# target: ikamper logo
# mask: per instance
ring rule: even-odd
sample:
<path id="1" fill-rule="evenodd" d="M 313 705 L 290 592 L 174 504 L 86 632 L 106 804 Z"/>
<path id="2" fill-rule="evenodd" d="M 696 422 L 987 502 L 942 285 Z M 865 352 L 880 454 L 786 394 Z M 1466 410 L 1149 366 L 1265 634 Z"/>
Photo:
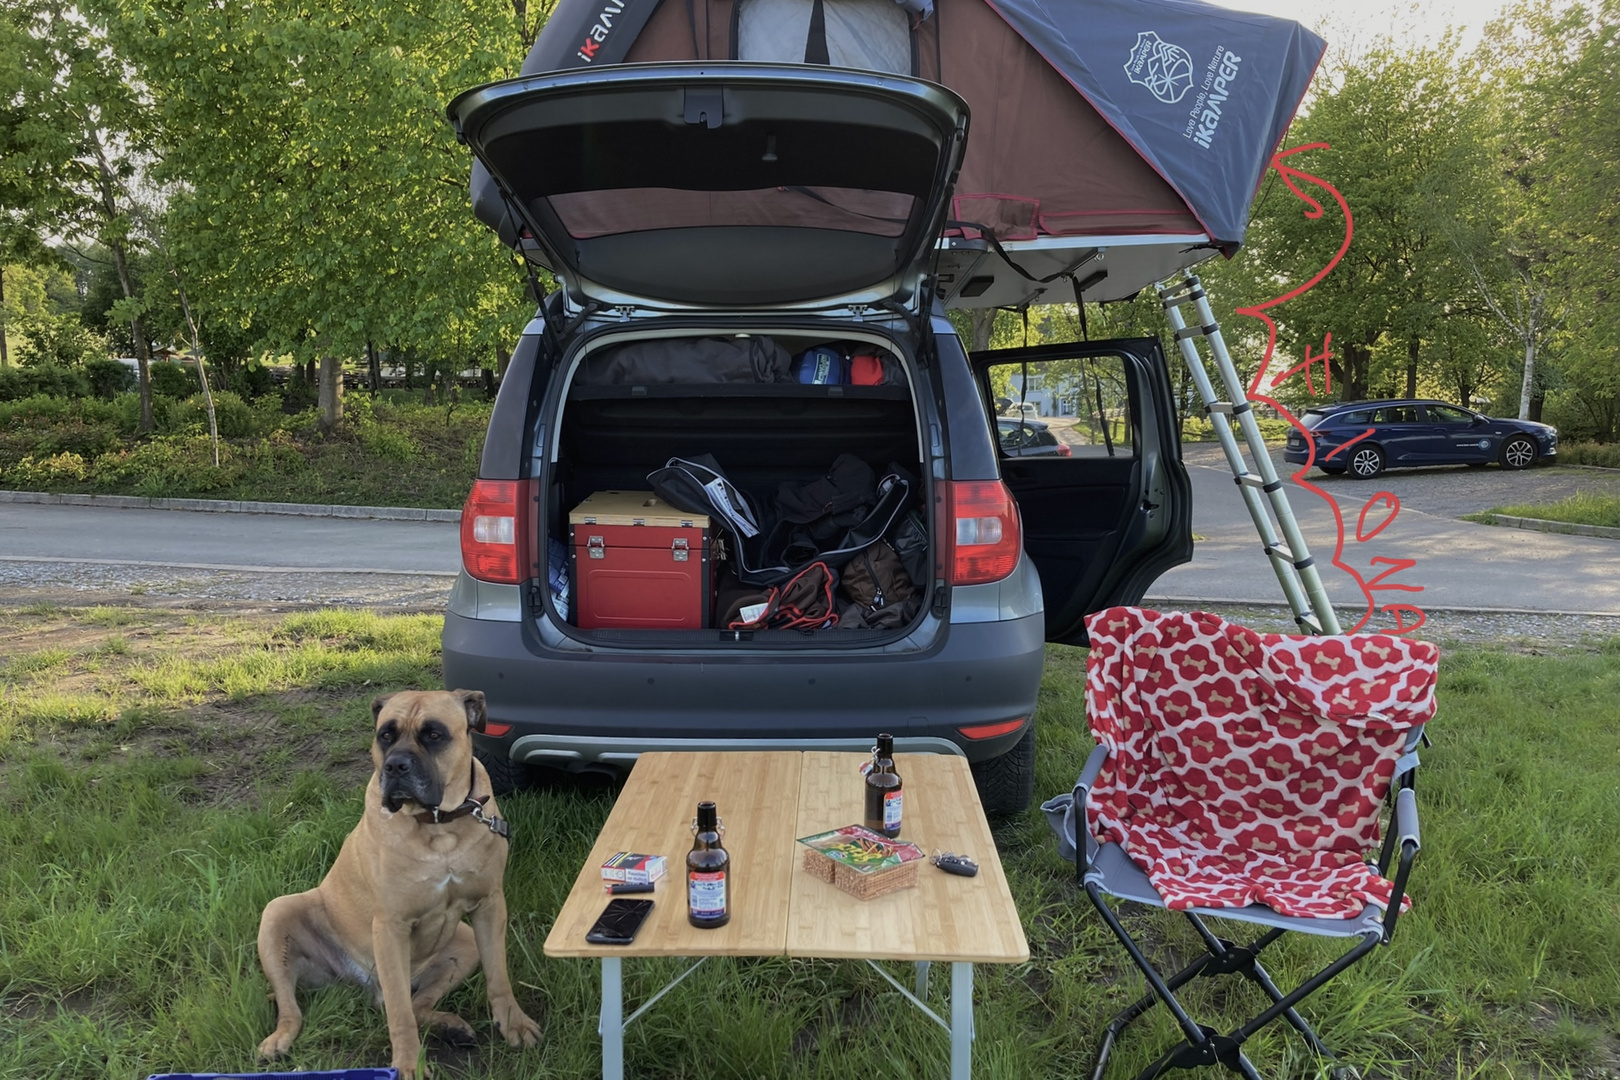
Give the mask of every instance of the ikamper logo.
<path id="1" fill-rule="evenodd" d="M 1231 85 L 1239 74 L 1240 57 L 1225 49 L 1220 49 L 1210 63 L 1205 85 L 1208 89 L 1194 106 L 1194 114 L 1189 124 L 1188 136 L 1196 143 L 1208 150 L 1223 115 L 1222 108 L 1228 99 Z"/>
<path id="2" fill-rule="evenodd" d="M 1167 104 L 1179 102 L 1193 84 L 1193 67 L 1191 55 L 1182 47 L 1163 41 L 1155 32 L 1140 32 L 1136 44 L 1131 50 L 1124 69 L 1131 81 L 1146 88 L 1160 101 Z"/>
<path id="3" fill-rule="evenodd" d="M 585 40 L 576 55 L 587 63 L 593 63 L 599 49 L 611 32 L 614 19 L 624 10 L 625 4 L 624 0 L 610 0 L 599 15 L 596 23 L 589 29 Z"/>

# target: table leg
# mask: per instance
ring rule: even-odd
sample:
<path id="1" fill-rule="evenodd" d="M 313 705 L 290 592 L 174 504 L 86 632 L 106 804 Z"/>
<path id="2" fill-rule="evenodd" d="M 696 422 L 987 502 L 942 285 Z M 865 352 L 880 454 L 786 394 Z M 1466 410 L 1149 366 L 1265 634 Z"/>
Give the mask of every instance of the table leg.
<path id="1" fill-rule="evenodd" d="M 599 1027 L 602 1043 L 602 1080 L 623 1080 L 624 1070 L 623 1037 L 622 961 L 619 957 L 603 957 L 601 961 L 602 979 L 602 998 Z"/>
<path id="2" fill-rule="evenodd" d="M 915 993 L 918 998 L 926 1003 L 931 961 L 920 961 L 915 963 L 916 973 Z"/>
<path id="3" fill-rule="evenodd" d="M 953 962 L 951 976 L 951 1080 L 969 1080 L 971 1071 L 971 1047 L 974 1037 L 972 989 L 972 964 L 968 962 Z"/>

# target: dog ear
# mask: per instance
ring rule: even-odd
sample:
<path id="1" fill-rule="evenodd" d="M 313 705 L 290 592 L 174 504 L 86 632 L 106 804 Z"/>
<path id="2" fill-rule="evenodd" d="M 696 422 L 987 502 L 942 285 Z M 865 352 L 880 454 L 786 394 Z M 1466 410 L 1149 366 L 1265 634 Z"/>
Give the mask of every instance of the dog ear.
<path id="1" fill-rule="evenodd" d="M 484 692 L 475 690 L 456 690 L 451 693 L 461 698 L 466 714 L 469 729 L 480 732 L 485 731 L 487 716 Z"/>
<path id="2" fill-rule="evenodd" d="M 388 700 L 390 700 L 397 692 L 379 695 L 373 699 L 371 710 L 374 726 L 379 716 L 380 712 Z"/>

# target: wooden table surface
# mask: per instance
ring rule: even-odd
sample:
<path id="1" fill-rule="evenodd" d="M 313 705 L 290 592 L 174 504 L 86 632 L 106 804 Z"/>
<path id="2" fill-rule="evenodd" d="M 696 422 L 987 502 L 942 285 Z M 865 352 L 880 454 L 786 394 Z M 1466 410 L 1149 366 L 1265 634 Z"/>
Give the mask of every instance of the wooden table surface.
<path id="1" fill-rule="evenodd" d="M 544 955 L 557 957 L 734 956 L 781 955 L 785 952 L 790 864 L 799 857 L 794 832 L 803 753 L 787 752 L 644 753 L 637 761 L 544 944 Z M 620 850 L 665 855 L 669 869 L 652 894 L 638 895 L 655 901 L 654 908 L 630 946 L 587 944 L 585 935 L 608 901 L 600 871 L 601 863 Z M 722 842 L 731 855 L 732 919 L 717 929 L 699 929 L 689 925 L 684 889 L 686 856 L 693 844 L 691 826 L 699 800 L 714 800 L 726 830 Z"/>
<path id="2" fill-rule="evenodd" d="M 927 863 L 919 868 L 917 886 L 863 901 L 808 873 L 795 857 L 788 917 L 787 954 L 802 957 L 1021 963 L 1029 958 L 1028 946 L 966 759 L 949 754 L 896 755 L 896 767 L 903 781 L 904 811 L 900 840 L 913 842 L 930 856 L 937 850 L 969 855 L 980 864 L 979 875 L 969 878 L 948 874 Z M 865 791 L 859 769 L 867 754 L 812 751 L 803 754 L 795 838 L 862 821 Z"/>
<path id="3" fill-rule="evenodd" d="M 937 849 L 971 855 L 981 867 L 974 879 L 947 874 L 927 863 L 919 868 L 918 885 L 864 902 L 803 871 L 801 837 L 863 820 L 863 753 L 777 752 L 648 753 L 640 756 L 543 946 L 545 955 L 559 957 L 740 955 L 1017 963 L 1028 959 L 1028 947 L 966 760 L 952 755 L 918 754 L 896 756 L 906 795 L 902 838 L 931 854 Z M 702 931 L 687 923 L 683 860 L 692 843 L 690 827 L 699 799 L 714 799 L 726 827 L 724 844 L 732 856 L 732 920 L 723 928 Z M 584 936 L 607 902 L 599 864 L 620 850 L 666 855 L 670 867 L 652 895 L 656 905 L 631 946 L 604 946 L 585 943 Z"/>

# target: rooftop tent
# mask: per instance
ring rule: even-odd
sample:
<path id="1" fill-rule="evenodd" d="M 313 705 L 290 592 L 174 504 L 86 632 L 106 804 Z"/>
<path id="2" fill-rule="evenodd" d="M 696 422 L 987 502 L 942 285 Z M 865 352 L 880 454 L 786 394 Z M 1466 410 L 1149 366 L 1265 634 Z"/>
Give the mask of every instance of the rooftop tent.
<path id="1" fill-rule="evenodd" d="M 939 289 L 949 307 L 990 307 L 1072 299 L 1075 281 L 1088 301 L 1121 299 L 1217 252 L 1233 253 L 1243 242 L 1250 201 L 1324 51 L 1324 41 L 1292 21 L 1225 9 L 1197 0 L 560 0 L 521 69 L 523 74 L 619 63 L 726 60 L 821 64 L 911 75 L 941 83 L 966 99 L 972 116 L 968 145 L 939 254 Z M 511 243 L 516 233 L 487 174 L 474 165 L 474 211 Z"/>

